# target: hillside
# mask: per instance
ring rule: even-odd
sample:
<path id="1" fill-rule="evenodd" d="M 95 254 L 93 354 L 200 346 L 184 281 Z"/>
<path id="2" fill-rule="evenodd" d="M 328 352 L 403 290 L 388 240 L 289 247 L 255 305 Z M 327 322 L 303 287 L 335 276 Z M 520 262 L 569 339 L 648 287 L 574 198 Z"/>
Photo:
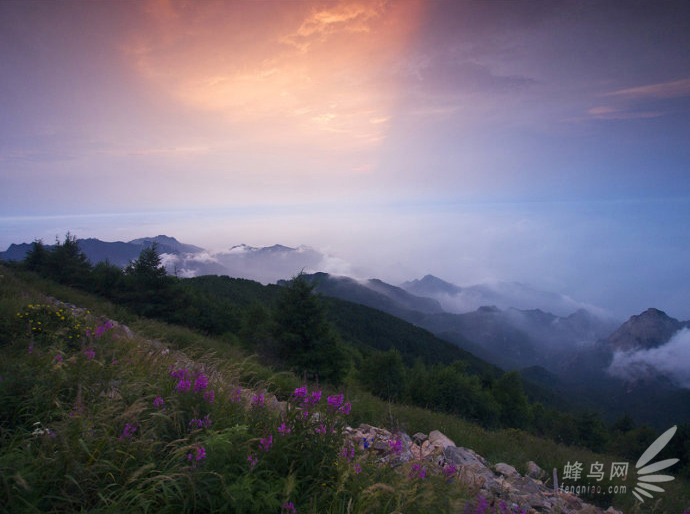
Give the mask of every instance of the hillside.
<path id="1" fill-rule="evenodd" d="M 8 508 L 20 501 L 41 510 L 66 511 L 128 505 L 129 511 L 146 505 L 159 511 L 208 511 L 224 504 L 248 512 L 276 511 L 291 503 L 300 512 L 326 512 L 347 501 L 358 512 L 382 512 L 394 505 L 429 512 L 460 512 L 477 506 L 493 489 L 478 490 L 462 483 L 476 484 L 481 473 L 493 483 L 511 483 L 519 499 L 548 505 L 549 492 L 538 501 L 535 490 L 521 490 L 530 478 L 514 475 L 502 462 L 518 463 L 536 459 L 546 470 L 576 456 L 582 460 L 607 459 L 515 432 L 489 432 L 455 418 L 393 404 L 384 404 L 350 384 L 343 391 L 348 402 L 348 425 L 369 422 L 353 434 L 360 447 L 354 447 L 355 459 L 337 457 L 342 439 L 311 443 L 309 455 L 289 443 L 309 434 L 309 428 L 292 419 L 291 396 L 301 382 L 291 374 L 278 374 L 245 357 L 241 349 L 225 339 L 215 340 L 136 317 L 101 299 L 27 275 L 22 279 L 3 267 L 0 321 L 4 337 L 0 363 L 3 449 L 0 454 L 4 491 L 14 491 L 2 501 Z M 376 430 L 387 442 L 407 441 L 405 433 L 424 432 L 430 441 L 436 429 L 490 459 L 496 466 L 476 456 L 472 467 L 466 462 L 473 450 L 441 448 L 460 459 L 455 468 L 436 468 L 430 460 L 402 462 L 399 468 L 382 467 L 378 459 L 387 456 L 360 445 L 372 425 L 387 426 L 394 431 Z M 83 318 L 87 337 L 78 345 L 65 344 L 62 329 L 74 330 Z M 688 493 L 669 486 L 666 510 L 656 512 L 677 512 Z M 312 473 L 314 460 L 327 458 L 336 474 L 326 480 Z M 89 307 L 89 311 L 45 297 L 36 287 Z M 270 415 L 269 404 L 286 399 L 287 417 Z M 433 448 L 419 444 L 404 442 L 402 457 Z M 44 327 L 29 337 L 16 313 L 31 317 L 30 327 Z M 130 329 L 100 314 L 104 311 L 129 319 Z M 122 489 L 108 478 L 114 472 L 127 487 Z M 384 490 L 365 492 L 374 484 L 386 484 Z M 281 466 L 290 461 L 293 473 L 283 474 Z M 309 484 L 328 484 L 316 494 Z M 624 510 L 631 498 L 617 497 Z M 457 482 L 447 477 L 463 468 Z M 267 411 L 256 407 L 260 395 Z M 285 477 L 289 475 L 293 484 L 286 489 Z M 54 450 L 58 460 L 45 460 Z M 226 478 L 220 483 L 213 478 L 220 473 Z M 422 480 L 426 494 L 417 494 Z M 323 395 L 338 396 L 331 388 Z M 78 435 L 88 426 L 88 437 Z M 32 447 L 33 453 L 17 457 Z"/>

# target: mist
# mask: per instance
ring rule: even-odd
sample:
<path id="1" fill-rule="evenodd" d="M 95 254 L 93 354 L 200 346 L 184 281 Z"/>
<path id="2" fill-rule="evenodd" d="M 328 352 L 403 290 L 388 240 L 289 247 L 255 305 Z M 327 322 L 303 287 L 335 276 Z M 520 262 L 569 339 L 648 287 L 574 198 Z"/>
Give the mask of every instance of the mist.
<path id="1" fill-rule="evenodd" d="M 301 271 L 321 271 L 362 279 L 377 278 L 395 285 L 431 274 L 462 287 L 482 284 L 505 289 L 519 283 L 542 296 L 537 303 L 513 307 L 538 308 L 564 316 L 583 306 L 589 310 L 595 306 L 621 320 L 653 306 L 678 319 L 690 319 L 690 279 L 687 254 L 678 247 L 679 233 L 658 223 L 664 209 L 690 216 L 686 205 L 669 203 L 649 205 L 642 203 L 589 205 L 550 203 L 469 203 L 461 204 L 313 204 L 301 206 L 280 205 L 249 208 L 171 211 L 3 218 L 2 246 L 41 239 L 49 244 L 69 231 L 79 238 L 95 237 L 105 241 L 123 241 L 162 234 L 208 249 L 208 255 L 193 257 L 201 261 L 190 267 L 177 264 L 178 275 L 188 276 L 230 265 L 239 274 L 266 283 L 290 277 Z M 229 250 L 243 244 L 258 248 L 279 244 L 294 248 L 309 247 L 316 253 L 308 253 L 273 270 L 253 268 Z M 459 296 L 444 299 L 448 310 L 465 311 L 490 303 L 490 291 L 468 290 Z M 627 226 L 628 216 L 634 224 L 634 231 Z M 543 296 L 544 290 L 557 294 Z"/>
<path id="2" fill-rule="evenodd" d="M 667 343 L 659 347 L 646 350 L 641 350 L 630 352 L 616 352 L 608 371 L 611 375 L 628 380 L 652 377 L 660 373 L 671 377 L 679 386 L 690 389 L 690 329 L 684 328 L 676 333 Z"/>

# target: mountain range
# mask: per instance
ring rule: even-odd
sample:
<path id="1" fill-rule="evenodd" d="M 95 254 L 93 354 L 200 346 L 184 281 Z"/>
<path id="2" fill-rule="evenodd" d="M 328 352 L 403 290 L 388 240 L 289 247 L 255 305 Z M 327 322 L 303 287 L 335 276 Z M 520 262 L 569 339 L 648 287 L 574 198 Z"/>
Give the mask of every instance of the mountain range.
<path id="1" fill-rule="evenodd" d="M 107 260 L 112 264 L 124 266 L 139 255 L 142 248 L 155 244 L 168 271 L 181 277 L 205 275 L 225 275 L 268 283 L 287 279 L 303 271 L 320 294 L 368 306 L 405 320 L 503 369 L 519 369 L 527 379 L 566 394 L 577 396 L 613 412 L 634 412 L 643 401 L 659 405 L 659 412 L 684 413 L 685 419 L 690 418 L 690 322 L 677 320 L 652 307 L 622 324 L 598 308 L 585 305 L 558 293 L 541 291 L 520 283 L 484 284 L 462 287 L 429 275 L 396 286 L 377 279 L 361 280 L 320 271 L 329 257 L 314 249 L 304 246 L 293 248 L 281 245 L 258 248 L 245 245 L 232 246 L 226 251 L 211 253 L 199 247 L 182 243 L 171 237 L 160 235 L 126 242 L 106 242 L 95 239 L 78 239 L 78 244 L 93 264 Z M 22 260 L 31 244 L 12 244 L 1 256 L 1 260 Z"/>

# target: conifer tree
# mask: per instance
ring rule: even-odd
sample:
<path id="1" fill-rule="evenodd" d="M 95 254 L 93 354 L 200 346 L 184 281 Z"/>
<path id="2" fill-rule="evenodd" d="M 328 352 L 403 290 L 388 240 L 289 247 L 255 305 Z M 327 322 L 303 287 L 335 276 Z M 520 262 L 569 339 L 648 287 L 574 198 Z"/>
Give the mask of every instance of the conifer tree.
<path id="1" fill-rule="evenodd" d="M 301 272 L 285 286 L 278 301 L 274 316 L 275 323 L 274 334 L 277 344 L 278 357 L 286 363 L 294 367 L 298 373 L 306 373 L 309 378 L 317 378 L 339 383 L 343 376 L 349 363 L 341 343 L 326 319 L 323 305 L 314 291 L 314 286 L 309 283 Z"/>

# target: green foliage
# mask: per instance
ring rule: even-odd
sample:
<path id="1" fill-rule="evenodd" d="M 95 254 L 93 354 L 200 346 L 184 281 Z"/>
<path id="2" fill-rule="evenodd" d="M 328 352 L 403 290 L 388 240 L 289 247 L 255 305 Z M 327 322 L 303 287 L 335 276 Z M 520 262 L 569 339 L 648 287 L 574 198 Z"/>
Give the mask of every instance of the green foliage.
<path id="1" fill-rule="evenodd" d="M 313 291 L 314 287 L 300 274 L 294 278 L 285 286 L 277 303 L 274 315 L 275 327 L 274 336 L 277 342 L 277 354 L 280 359 L 296 370 L 298 374 L 305 374 L 310 379 L 322 379 L 338 385 L 348 371 L 349 363 L 342 344 L 325 317 L 324 307 Z"/>
<path id="2" fill-rule="evenodd" d="M 501 409 L 500 418 L 503 426 L 518 428 L 527 428 L 531 421 L 531 416 L 527 397 L 523 389 L 521 375 L 516 371 L 506 373 L 497 380 L 494 389 L 494 397 L 498 403 Z"/>
<path id="3" fill-rule="evenodd" d="M 95 329 L 81 331 L 83 347 L 66 352 L 54 343 L 60 337 L 47 337 L 47 332 L 60 329 L 60 324 L 45 324 L 41 330 L 51 344 L 29 347 L 32 336 L 20 322 L 12 330 L 11 341 L 0 357 L 0 503 L 7 512 L 43 511 L 60 512 L 96 511 L 131 512 L 277 512 L 290 503 L 300 512 L 372 512 L 371 505 L 406 507 L 407 511 L 436 512 L 465 492 L 432 476 L 423 489 L 408 477 L 367 459 L 362 450 L 346 446 L 343 429 L 351 409 L 340 394 L 326 398 L 319 390 L 293 389 L 283 409 L 275 407 L 268 393 L 246 390 L 238 380 L 237 364 L 223 364 L 206 359 L 191 363 L 180 354 L 142 339 L 126 337 L 126 333 L 81 310 L 65 312 L 65 317 L 75 317 L 68 327 L 98 325 Z M 297 381 L 284 373 L 270 380 L 287 392 Z M 31 313 L 45 310 L 26 308 Z"/>
<path id="4" fill-rule="evenodd" d="M 401 356 L 397 350 L 392 349 L 387 352 L 373 352 L 363 359 L 359 367 L 359 378 L 362 385 L 382 398 L 386 400 L 400 400 L 405 390 L 405 385 L 406 375 Z"/>

